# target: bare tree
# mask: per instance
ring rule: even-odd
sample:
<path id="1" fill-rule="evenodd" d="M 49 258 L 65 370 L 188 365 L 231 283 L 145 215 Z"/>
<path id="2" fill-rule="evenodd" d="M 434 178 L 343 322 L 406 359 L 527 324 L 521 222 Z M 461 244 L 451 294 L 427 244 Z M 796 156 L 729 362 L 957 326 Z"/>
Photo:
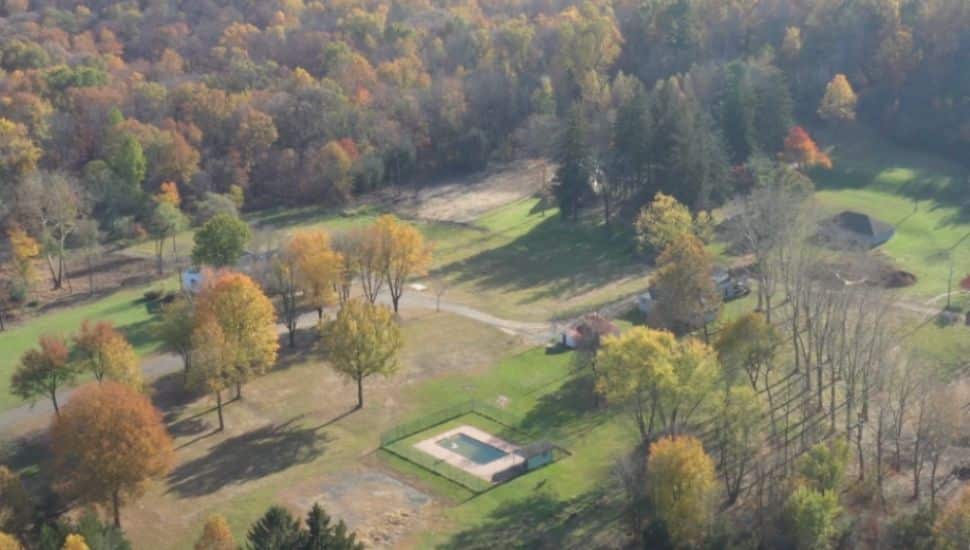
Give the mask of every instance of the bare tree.
<path id="1" fill-rule="evenodd" d="M 88 208 L 88 201 L 80 186 L 75 179 L 65 174 L 56 172 L 38 172 L 25 179 L 17 189 L 17 204 L 18 214 L 27 225 L 34 227 L 41 236 L 54 290 L 62 288 L 66 274 L 65 260 L 67 241 L 75 231 Z"/>

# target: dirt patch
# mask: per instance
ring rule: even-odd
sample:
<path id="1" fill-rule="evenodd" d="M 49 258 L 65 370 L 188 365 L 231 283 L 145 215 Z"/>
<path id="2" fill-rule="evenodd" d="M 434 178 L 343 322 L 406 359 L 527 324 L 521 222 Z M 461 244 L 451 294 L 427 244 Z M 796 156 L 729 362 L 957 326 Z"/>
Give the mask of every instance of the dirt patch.
<path id="1" fill-rule="evenodd" d="M 409 534 L 426 528 L 431 515 L 428 510 L 434 502 L 431 497 L 405 483 L 376 470 L 367 469 L 356 472 L 342 473 L 339 478 L 328 477 L 316 482 L 310 481 L 300 485 L 298 489 L 284 496 L 284 501 L 293 508 L 303 510 L 309 509 L 315 503 L 320 503 L 331 516 L 343 519 L 367 547 L 389 548 L 398 547 L 400 540 Z"/>
<path id="2" fill-rule="evenodd" d="M 478 175 L 451 179 L 432 186 L 405 188 L 389 191 L 387 196 L 382 197 L 389 207 L 406 216 L 429 220 L 469 223 L 489 211 L 523 198 L 532 196 L 551 180 L 555 168 L 549 161 L 541 159 L 530 159 L 515 162 L 491 169 Z"/>

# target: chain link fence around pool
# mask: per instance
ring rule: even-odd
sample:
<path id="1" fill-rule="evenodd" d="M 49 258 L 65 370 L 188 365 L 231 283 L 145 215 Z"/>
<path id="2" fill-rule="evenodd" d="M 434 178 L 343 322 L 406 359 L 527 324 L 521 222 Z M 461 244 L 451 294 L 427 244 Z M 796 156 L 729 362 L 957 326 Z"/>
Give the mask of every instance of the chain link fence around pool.
<path id="1" fill-rule="evenodd" d="M 439 477 L 456 484 L 477 496 L 501 484 L 480 478 L 445 463 L 417 449 L 406 448 L 395 444 L 436 427 L 468 415 L 476 415 L 502 426 L 514 435 L 515 443 L 522 446 L 541 440 L 547 441 L 546 433 L 541 436 L 521 429 L 522 417 L 484 402 L 470 400 L 455 404 L 399 425 L 382 433 L 380 437 L 381 449 L 399 459 Z M 564 448 L 553 443 L 556 461 L 570 454 Z"/>

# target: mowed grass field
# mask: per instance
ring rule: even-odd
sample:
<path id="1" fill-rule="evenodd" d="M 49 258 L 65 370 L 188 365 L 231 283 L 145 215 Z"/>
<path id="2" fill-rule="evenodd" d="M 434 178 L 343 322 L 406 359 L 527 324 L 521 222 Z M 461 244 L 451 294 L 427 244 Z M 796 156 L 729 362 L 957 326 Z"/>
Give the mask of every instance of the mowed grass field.
<path id="1" fill-rule="evenodd" d="M 644 289 L 648 286 L 648 265 L 635 257 L 631 236 L 621 231 L 610 237 L 597 218 L 577 223 L 562 222 L 556 209 L 539 209 L 539 199 L 525 198 L 510 203 L 484 214 L 470 223 L 418 220 L 413 221 L 434 246 L 434 261 L 430 275 L 448 281 L 449 287 L 444 299 L 471 306 L 503 318 L 531 321 L 570 318 Z M 285 235 L 301 229 L 321 229 L 338 232 L 361 226 L 374 220 L 381 212 L 364 207 L 348 212 L 311 208 L 270 211 L 246 218 L 258 231 L 274 231 Z M 191 251 L 192 232 L 180 234 L 179 250 Z M 152 243 L 141 243 L 128 250 L 143 255 L 151 255 Z"/>
<path id="2" fill-rule="evenodd" d="M 896 235 L 878 250 L 892 259 L 900 268 L 914 273 L 919 279 L 916 285 L 903 291 L 906 296 L 925 301 L 945 293 L 952 259 L 955 282 L 970 273 L 970 172 L 967 168 L 942 159 L 896 146 L 869 132 L 856 129 L 837 132 L 819 132 L 816 137 L 821 146 L 831 146 L 834 168 L 830 171 L 815 171 L 812 175 L 819 190 L 817 197 L 820 207 L 830 215 L 847 209 L 862 212 L 895 226 Z"/>
<path id="3" fill-rule="evenodd" d="M 41 335 L 59 335 L 67 338 L 79 329 L 84 320 L 110 321 L 125 334 L 141 357 L 157 351 L 160 343 L 155 330 L 156 318 L 148 310 L 142 298 L 146 290 L 166 288 L 165 284 L 159 283 L 117 292 L 109 296 L 69 307 L 56 309 L 33 318 L 26 323 L 0 333 L 0 411 L 14 407 L 22 403 L 21 399 L 10 393 L 10 379 L 23 353 L 36 345 Z M 175 287 L 173 282 L 167 286 Z"/>
<path id="4" fill-rule="evenodd" d="M 209 513 L 224 513 L 240 541 L 250 524 L 274 503 L 303 512 L 317 500 L 372 542 L 391 535 L 389 547 L 449 548 L 518 547 L 544 543 L 591 541 L 616 534 L 609 526 L 618 520 L 617 494 L 609 491 L 610 468 L 615 458 L 633 447 L 637 438 L 635 427 L 622 415 L 592 407 L 589 378 L 575 370 L 571 353 L 547 355 L 543 349 L 524 349 L 518 339 L 487 326 L 449 314 L 415 311 L 404 313 L 405 348 L 401 371 L 390 378 L 366 381 L 364 410 L 353 411 L 354 395 L 351 384 L 335 375 L 320 358 L 307 354 L 288 359 L 273 372 L 246 385 L 244 399 L 226 406 L 226 432 L 212 432 L 216 424 L 211 398 L 167 400 L 164 379 L 154 389 L 178 448 L 175 469 L 165 481 L 151 486 L 145 496 L 123 512 L 123 522 L 136 548 L 190 548 Z M 421 470 L 394 463 L 378 451 L 380 433 L 402 422 L 469 399 L 496 404 L 501 396 L 509 412 L 521 418 L 520 430 L 556 433 L 573 455 L 475 498 Z M 407 518 L 403 529 L 394 525 L 402 516 Z M 475 354 L 461 353 L 474 342 Z"/>

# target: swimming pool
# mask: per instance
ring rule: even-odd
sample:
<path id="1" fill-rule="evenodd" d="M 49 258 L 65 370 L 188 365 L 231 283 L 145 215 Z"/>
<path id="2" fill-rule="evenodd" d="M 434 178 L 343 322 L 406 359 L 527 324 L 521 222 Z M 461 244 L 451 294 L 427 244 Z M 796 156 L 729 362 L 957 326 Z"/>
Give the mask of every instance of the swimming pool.
<path id="1" fill-rule="evenodd" d="M 460 455 L 480 465 L 487 464 L 507 456 L 509 453 L 489 444 L 462 433 L 457 433 L 436 441 L 437 445 L 443 448 Z"/>

